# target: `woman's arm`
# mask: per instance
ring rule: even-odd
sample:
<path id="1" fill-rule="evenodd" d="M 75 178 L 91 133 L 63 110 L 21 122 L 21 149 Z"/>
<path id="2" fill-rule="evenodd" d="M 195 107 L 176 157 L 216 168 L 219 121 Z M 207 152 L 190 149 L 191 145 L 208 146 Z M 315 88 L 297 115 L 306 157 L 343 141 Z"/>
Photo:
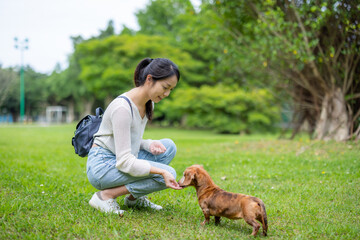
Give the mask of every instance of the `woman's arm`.
<path id="1" fill-rule="evenodd" d="M 151 166 L 150 171 L 151 174 L 158 174 L 163 176 L 165 181 L 166 186 L 173 189 L 178 190 L 182 189 L 174 178 L 172 174 L 167 171 L 163 169 Z"/>
<path id="2" fill-rule="evenodd" d="M 132 176 L 145 176 L 149 175 L 151 166 L 148 161 L 136 158 L 131 152 L 131 128 L 132 116 L 130 110 L 125 107 L 120 105 L 115 107 L 111 109 L 111 121 L 114 137 L 115 150 L 116 158 L 116 167 L 121 171 L 129 174 Z"/>

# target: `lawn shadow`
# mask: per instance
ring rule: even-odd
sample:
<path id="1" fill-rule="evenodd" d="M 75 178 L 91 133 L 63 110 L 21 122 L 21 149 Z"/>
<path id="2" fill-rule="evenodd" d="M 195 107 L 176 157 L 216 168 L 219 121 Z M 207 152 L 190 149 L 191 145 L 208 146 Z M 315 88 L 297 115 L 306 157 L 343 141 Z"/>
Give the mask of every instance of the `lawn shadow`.
<path id="1" fill-rule="evenodd" d="M 251 235 L 252 231 L 252 227 L 245 222 L 245 221 L 241 219 L 237 220 L 233 220 L 221 218 L 221 220 L 220 224 L 216 225 L 214 219 L 212 219 L 213 221 L 210 220 L 209 224 L 205 226 L 211 227 L 215 229 L 217 228 L 221 228 L 223 230 L 227 230 L 234 234 L 238 233 L 242 235 L 242 237 L 252 237 Z M 263 232 L 262 226 L 261 226 L 258 233 L 255 237 L 264 237 Z"/>

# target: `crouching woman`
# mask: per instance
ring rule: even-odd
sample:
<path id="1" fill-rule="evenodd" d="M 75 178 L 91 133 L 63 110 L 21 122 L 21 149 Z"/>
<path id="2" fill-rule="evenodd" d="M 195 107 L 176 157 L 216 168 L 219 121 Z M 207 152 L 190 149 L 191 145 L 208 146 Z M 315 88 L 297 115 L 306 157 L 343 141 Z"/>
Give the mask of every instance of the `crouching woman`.
<path id="1" fill-rule="evenodd" d="M 150 193 L 168 188 L 181 189 L 176 181 L 176 171 L 169 165 L 176 153 L 176 147 L 173 141 L 169 139 L 156 140 L 142 139 L 147 121 L 152 119 L 153 111 L 153 104 L 158 102 L 167 97 L 176 86 L 180 78 L 180 73 L 177 66 L 170 60 L 162 58 L 153 59 L 145 58 L 138 65 L 135 70 L 134 79 L 136 87 L 118 97 L 110 103 L 105 112 L 99 130 L 95 135 L 94 143 L 88 155 L 87 166 L 87 175 L 91 184 L 100 191 L 95 193 L 89 202 L 91 206 L 104 212 L 123 214 L 124 212 L 116 201 L 117 197 L 127 195 L 123 203 L 128 207 L 149 207 L 156 210 L 162 209 L 162 207 L 149 201 L 146 196 Z"/>

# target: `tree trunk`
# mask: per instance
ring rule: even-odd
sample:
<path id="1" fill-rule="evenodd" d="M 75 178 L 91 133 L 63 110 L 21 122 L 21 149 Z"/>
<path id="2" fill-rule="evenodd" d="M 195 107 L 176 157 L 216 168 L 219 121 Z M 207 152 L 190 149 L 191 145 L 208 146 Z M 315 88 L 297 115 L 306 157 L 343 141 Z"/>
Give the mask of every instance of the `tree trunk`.
<path id="1" fill-rule="evenodd" d="M 350 126 L 349 119 L 344 95 L 339 87 L 335 91 L 326 93 L 322 103 L 322 110 L 319 118 L 316 125 L 315 136 L 316 139 L 326 140 L 330 140 L 343 141 L 348 139 Z"/>
<path id="2" fill-rule="evenodd" d="M 81 118 L 86 116 L 87 115 L 91 114 L 91 112 L 93 105 L 95 101 L 94 99 L 90 99 L 92 100 L 87 99 L 84 103 L 84 107 L 85 107 L 83 116 Z"/>
<path id="3" fill-rule="evenodd" d="M 70 123 L 74 121 L 75 119 L 75 112 L 74 107 L 75 109 L 74 102 L 75 101 L 71 100 L 68 105 L 68 115 L 67 122 Z"/>
<path id="4" fill-rule="evenodd" d="M 113 101 L 113 97 L 109 96 L 107 96 L 104 101 L 105 108 Z"/>

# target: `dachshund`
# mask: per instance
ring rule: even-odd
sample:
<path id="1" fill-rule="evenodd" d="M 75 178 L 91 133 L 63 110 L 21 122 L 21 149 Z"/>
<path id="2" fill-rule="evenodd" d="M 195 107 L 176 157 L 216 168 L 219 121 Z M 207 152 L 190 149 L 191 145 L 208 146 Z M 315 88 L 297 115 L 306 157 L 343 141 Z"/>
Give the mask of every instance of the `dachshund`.
<path id="1" fill-rule="evenodd" d="M 215 223 L 217 226 L 220 222 L 220 217 L 225 217 L 231 219 L 243 219 L 254 228 L 251 235 L 256 236 L 261 225 L 256 221 L 262 222 L 263 235 L 267 236 L 268 225 L 267 222 L 267 216 L 265 206 L 262 200 L 252 196 L 241 194 L 227 192 L 219 188 L 213 181 L 205 169 L 199 165 L 194 165 L 187 168 L 179 182 L 180 187 L 194 186 L 196 190 L 199 204 L 206 219 L 200 224 L 203 225 L 208 224 L 211 216 L 215 216 Z"/>

